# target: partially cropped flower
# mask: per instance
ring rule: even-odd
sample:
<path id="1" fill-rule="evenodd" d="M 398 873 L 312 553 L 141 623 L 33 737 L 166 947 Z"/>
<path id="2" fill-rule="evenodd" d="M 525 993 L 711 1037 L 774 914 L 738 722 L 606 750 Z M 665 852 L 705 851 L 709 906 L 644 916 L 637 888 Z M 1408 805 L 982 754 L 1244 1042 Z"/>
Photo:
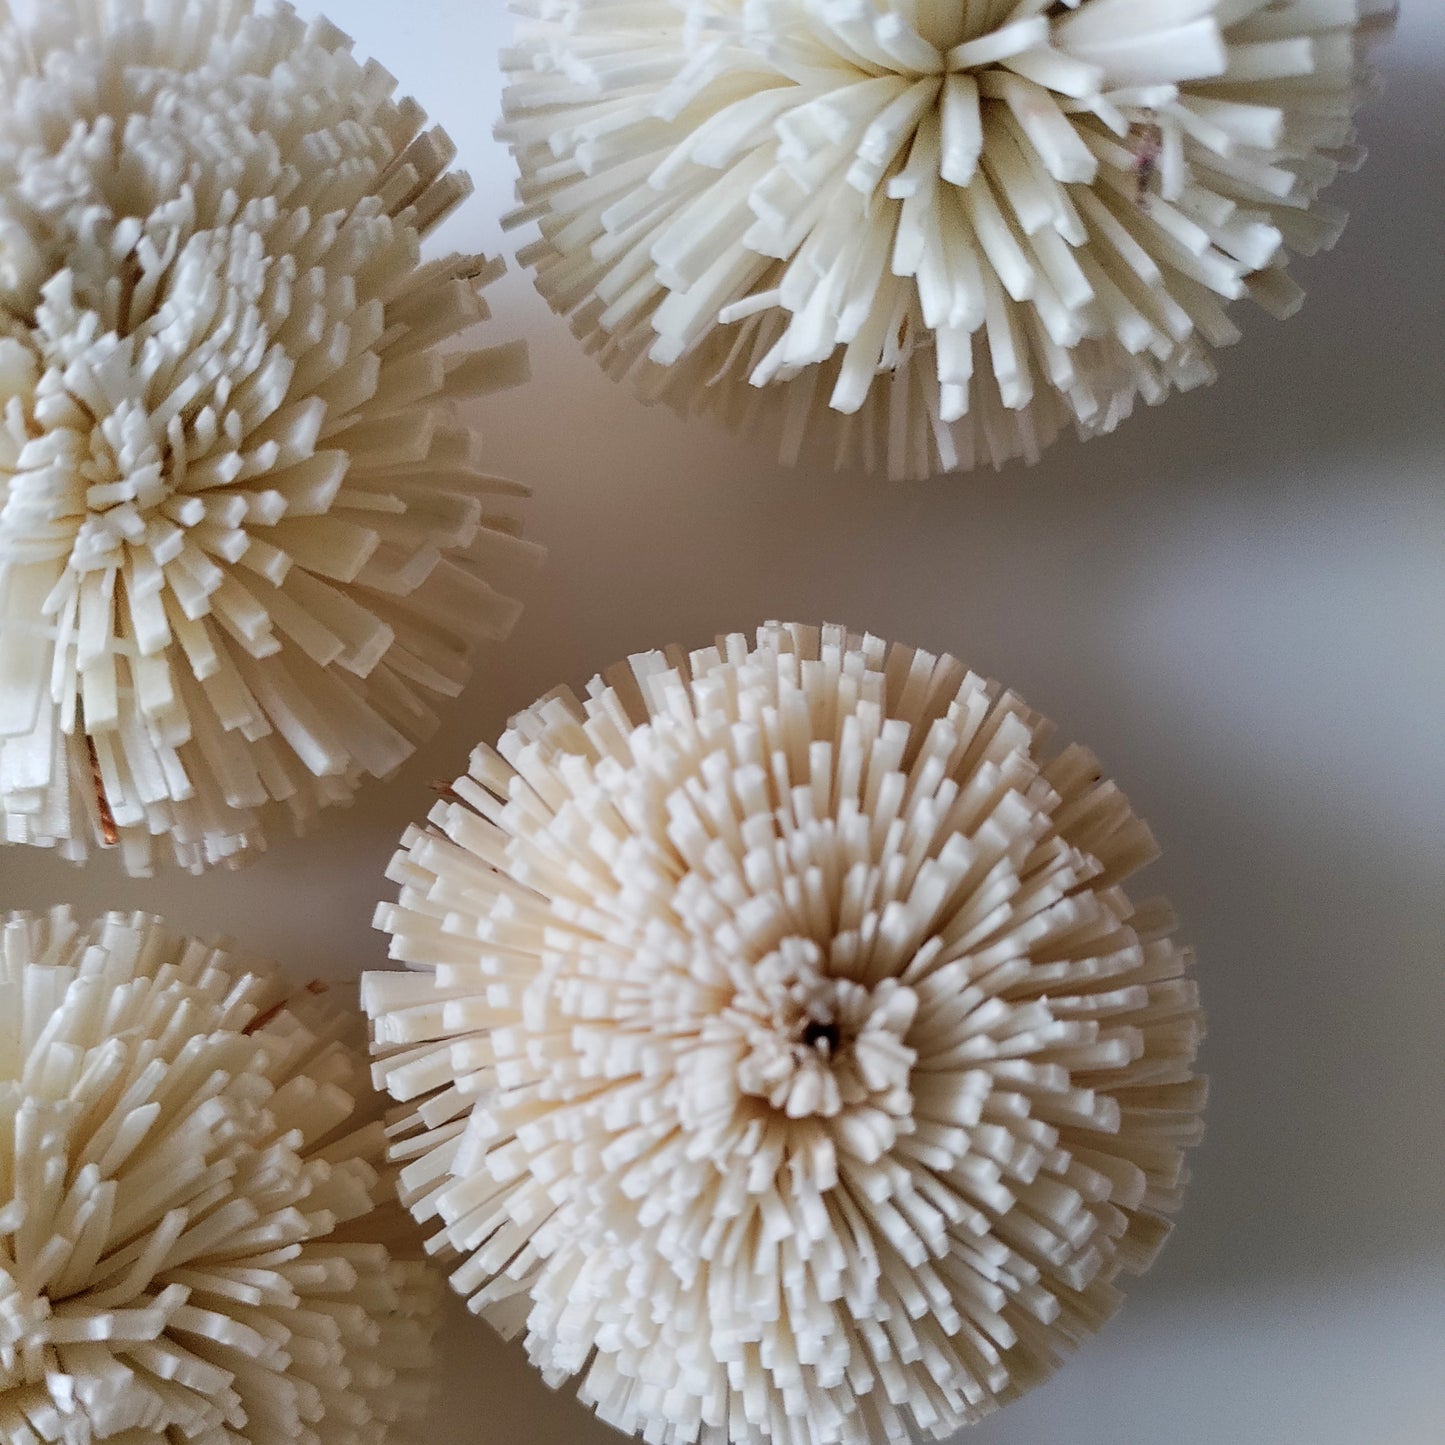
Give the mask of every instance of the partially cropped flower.
<path id="1" fill-rule="evenodd" d="M 519 220 L 540 220 L 542 240 L 525 252 L 541 291 L 615 376 L 633 373 L 644 395 L 778 432 L 786 460 L 814 433 L 846 464 L 912 477 L 1037 456 L 1067 426 L 1087 437 L 1112 430 L 1135 406 L 1214 378 L 1211 350 L 1237 338 L 1223 303 L 1247 295 L 1282 317 L 1299 305 L 1287 258 L 1332 243 L 1344 218 L 1314 203 L 1352 153 L 1353 117 L 1363 86 L 1358 41 L 1375 28 L 1385 0 L 513 0 L 523 18 L 511 52 L 504 128 L 521 168 Z"/>
<path id="2" fill-rule="evenodd" d="M 369 974 L 362 987 L 379 1052 L 376 1077 L 415 1112 L 395 1133 L 404 1200 L 458 1259 L 453 1284 L 507 1335 L 517 1333 L 553 1385 L 580 1373 L 580 1394 L 608 1423 L 662 1445 L 869 1445 L 948 1436 L 1041 1380 L 1120 1305 L 1119 1275 L 1149 1266 L 1181 1197 L 1183 1150 L 1198 1139 L 1205 1086 L 1194 1070 L 1202 1017 L 1167 905 L 1133 902 L 1123 882 L 1155 854 L 1150 834 L 1083 748 L 1047 749 L 1045 722 L 953 660 L 828 628 L 772 625 L 695 653 L 645 654 L 593 681 L 585 702 L 559 691 L 524 713 L 406 842 L 390 870 L 401 896 L 377 915 L 408 972 Z"/>
<path id="3" fill-rule="evenodd" d="M 271 970 L 170 931 L 153 917 L 112 915 L 85 929 L 64 909 L 47 916 L 16 914 L 0 922 L 0 1445 L 203 1442 L 207 1445 L 373 1445 L 410 1439 L 426 1403 L 430 1351 L 441 1292 L 427 1266 L 393 1247 L 409 1222 L 397 1204 L 377 1098 L 369 1088 L 358 1020 L 327 1003 L 316 986 L 295 993 Z"/>
<path id="4" fill-rule="evenodd" d="M 92 843 L 120 844 L 130 871 L 147 872 L 160 838 L 188 869 L 237 860 L 279 821 L 300 824 L 398 766 L 434 725 L 433 703 L 462 688 L 473 642 L 506 634 L 517 610 L 485 580 L 496 557 L 521 547 L 510 512 L 520 489 L 487 475 L 449 410 L 453 401 L 512 384 L 526 365 L 520 346 L 456 350 L 445 345 L 488 315 L 481 291 L 501 267 L 475 255 L 421 261 L 421 242 L 470 190 L 447 139 L 326 21 L 303 23 L 288 6 L 230 0 L 39 0 L 18 11 L 0 4 L 0 837 L 84 857 Z"/>

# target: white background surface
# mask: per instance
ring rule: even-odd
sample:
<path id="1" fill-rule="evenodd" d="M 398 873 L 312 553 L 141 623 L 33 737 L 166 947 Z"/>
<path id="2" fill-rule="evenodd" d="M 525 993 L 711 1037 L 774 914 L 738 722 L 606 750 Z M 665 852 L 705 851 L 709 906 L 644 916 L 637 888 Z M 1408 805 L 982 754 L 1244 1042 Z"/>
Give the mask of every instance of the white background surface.
<path id="1" fill-rule="evenodd" d="M 492 649 L 439 739 L 397 779 L 240 875 L 130 882 L 105 859 L 83 872 L 21 849 L 0 856 L 4 906 L 144 907 L 282 959 L 298 976 L 351 976 L 385 961 L 385 941 L 368 924 L 401 828 L 430 806 L 429 782 L 459 773 L 471 744 L 558 681 L 576 684 L 630 651 L 752 626 L 770 616 L 839 622 L 959 655 L 1013 686 L 1100 754 L 1153 825 L 1166 853 L 1148 881 L 1180 906 L 1210 1011 L 1211 1130 L 1175 1240 L 1115 1324 L 1048 1387 L 965 1436 L 974 1445 L 1434 1445 L 1445 1440 L 1445 753 L 1445 265 L 1445 2 L 1408 0 L 1385 66 L 1388 87 L 1364 121 L 1372 162 L 1336 192 L 1356 217 L 1339 250 L 1301 268 L 1311 301 L 1287 326 L 1253 314 L 1218 386 L 1137 418 L 1112 439 L 1058 445 L 1038 468 L 905 487 L 784 471 L 743 440 L 642 407 L 596 372 L 517 272 L 494 291 L 495 339 L 524 334 L 533 345 L 534 385 L 477 410 L 497 467 L 535 486 L 530 532 L 552 550 L 546 570 L 516 581 L 529 610 L 510 645 Z M 511 199 L 510 159 L 489 137 L 500 90 L 493 56 L 505 32 L 501 0 L 331 0 L 329 11 L 452 131 L 479 189 L 446 238 L 465 249 L 511 250 L 496 221 Z M 618 1437 L 531 1377 L 523 1359 L 458 1311 L 445 1344 L 449 1372 L 434 1445 L 598 1445 Z"/>

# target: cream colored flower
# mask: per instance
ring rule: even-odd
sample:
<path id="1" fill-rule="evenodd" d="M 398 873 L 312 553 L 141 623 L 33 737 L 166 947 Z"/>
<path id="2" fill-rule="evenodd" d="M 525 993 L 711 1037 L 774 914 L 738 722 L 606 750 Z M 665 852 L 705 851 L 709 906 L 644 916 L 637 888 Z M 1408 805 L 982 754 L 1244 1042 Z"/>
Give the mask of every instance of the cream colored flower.
<path id="1" fill-rule="evenodd" d="M 480 293 L 501 267 L 473 255 L 422 262 L 421 241 L 470 190 L 449 143 L 376 65 L 359 62 L 334 26 L 240 0 L 46 0 L 15 11 L 0 2 L 0 837 L 84 857 L 93 841 L 120 845 L 130 871 L 149 871 L 158 838 L 190 869 L 237 860 L 281 820 L 305 825 L 323 806 L 348 801 L 365 777 L 390 774 L 434 726 L 433 702 L 461 689 L 474 640 L 505 635 L 517 610 L 484 580 L 493 558 L 518 547 L 509 513 L 519 489 L 486 475 L 449 410 L 453 400 L 511 384 L 525 368 L 521 348 L 444 349 L 488 313 Z"/>
<path id="2" fill-rule="evenodd" d="M 1247 295 L 1281 316 L 1299 304 L 1287 257 L 1332 243 L 1343 218 L 1314 204 L 1349 154 L 1362 77 L 1357 50 L 1383 0 L 524 0 L 502 126 L 521 166 L 521 220 L 539 219 L 543 240 L 524 251 L 542 292 L 615 376 L 634 373 L 642 393 L 752 429 L 770 420 L 788 460 L 812 432 L 834 449 L 838 463 L 915 477 L 1038 455 L 1066 426 L 1088 436 L 1112 430 L 1135 406 L 1214 378 L 1211 350 L 1237 338 L 1223 303 Z"/>
<path id="3" fill-rule="evenodd" d="M 275 973 L 168 930 L 157 918 L 113 915 L 84 930 L 65 909 L 47 915 L 10 915 L 0 933 L 0 1445 L 118 1441 L 128 1445 L 366 1445 L 415 1438 L 440 1293 L 426 1265 L 398 1258 L 390 1245 L 404 1222 L 384 1160 L 385 1134 L 352 1019 L 307 990 L 294 997 Z"/>
<path id="4" fill-rule="evenodd" d="M 414 1111 L 396 1136 L 404 1199 L 457 1258 L 453 1284 L 506 1334 L 518 1333 L 554 1385 L 580 1373 L 580 1394 L 608 1423 L 663 1445 L 869 1445 L 948 1435 L 1041 1380 L 1119 1306 L 1118 1276 L 1148 1267 L 1180 1199 L 1183 1148 L 1197 1141 L 1205 1087 L 1193 1070 L 1203 1020 L 1166 905 L 1133 903 L 1123 883 L 1155 854 L 1150 834 L 1082 748 L 1047 749 L 1045 722 L 953 660 L 827 629 L 772 625 L 695 653 L 646 654 L 592 682 L 585 702 L 558 691 L 517 718 L 495 753 L 483 747 L 425 829 L 411 830 L 390 871 L 401 896 L 377 915 L 408 972 L 367 975 L 362 993 L 380 1053 L 376 1078 Z"/>

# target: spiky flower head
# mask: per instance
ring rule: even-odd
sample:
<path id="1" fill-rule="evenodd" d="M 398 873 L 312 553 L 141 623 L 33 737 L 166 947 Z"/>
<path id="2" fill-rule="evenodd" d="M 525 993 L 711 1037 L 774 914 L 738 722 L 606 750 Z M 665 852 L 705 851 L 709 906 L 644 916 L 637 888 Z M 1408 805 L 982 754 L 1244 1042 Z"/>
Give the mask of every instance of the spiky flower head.
<path id="1" fill-rule="evenodd" d="M 84 857 L 92 843 L 119 844 L 131 871 L 148 871 L 159 838 L 193 871 L 260 847 L 278 820 L 300 824 L 401 763 L 434 725 L 433 703 L 460 690 L 474 641 L 506 634 L 517 609 L 484 580 L 496 556 L 517 549 L 513 486 L 486 475 L 449 410 L 453 401 L 512 383 L 525 366 L 520 347 L 450 350 L 445 345 L 488 315 L 480 292 L 500 268 L 477 255 L 422 261 L 421 242 L 470 190 L 449 141 L 324 19 L 305 24 L 287 5 L 238 0 L 49 0 L 13 9 L 0 1 L 0 837 Z"/>
<path id="2" fill-rule="evenodd" d="M 581 1373 L 580 1394 L 609 1423 L 663 1445 L 870 1445 L 949 1435 L 1041 1380 L 1120 1305 L 1119 1276 L 1150 1264 L 1181 1195 L 1183 1149 L 1198 1138 L 1204 1086 L 1193 1070 L 1202 1017 L 1166 905 L 1133 902 L 1123 883 L 1155 853 L 1150 834 L 1083 748 L 1049 749 L 1044 721 L 954 660 L 829 628 L 772 625 L 694 653 L 645 654 L 593 681 L 585 701 L 559 691 L 519 716 L 494 752 L 484 746 L 425 828 L 410 831 L 390 873 L 401 894 L 377 916 L 407 972 L 368 975 L 362 989 L 380 1052 L 376 1078 L 415 1112 L 397 1134 L 404 1200 L 458 1259 L 453 1284 L 505 1333 L 524 1333 L 529 1353 L 554 1384 Z"/>
<path id="3" fill-rule="evenodd" d="M 1386 0 L 512 0 L 522 18 L 508 65 L 505 135 L 519 159 L 521 220 L 540 220 L 542 240 L 525 251 L 542 293 L 616 376 L 633 373 L 643 395 L 778 433 L 787 460 L 815 433 L 844 465 L 914 477 L 1038 455 L 1067 426 L 1087 437 L 1112 430 L 1136 406 L 1214 378 L 1212 350 L 1238 337 L 1224 303 L 1247 295 L 1282 316 L 1301 300 L 1286 263 L 1333 241 L 1344 218 L 1314 203 L 1351 151 L 1363 75 L 1357 43 L 1374 30 Z"/>
<path id="4" fill-rule="evenodd" d="M 393 1247 L 407 1232 L 387 1164 L 380 1104 L 369 1086 L 359 1022 L 312 990 L 294 991 L 274 970 L 173 932 L 155 917 L 113 915 L 85 928 L 64 909 L 45 915 L 12 914 L 0 924 L 0 1445 L 118 1441 L 130 1445 L 374 1445 L 410 1439 L 427 1400 L 427 1370 L 440 1293 L 429 1268 Z"/>

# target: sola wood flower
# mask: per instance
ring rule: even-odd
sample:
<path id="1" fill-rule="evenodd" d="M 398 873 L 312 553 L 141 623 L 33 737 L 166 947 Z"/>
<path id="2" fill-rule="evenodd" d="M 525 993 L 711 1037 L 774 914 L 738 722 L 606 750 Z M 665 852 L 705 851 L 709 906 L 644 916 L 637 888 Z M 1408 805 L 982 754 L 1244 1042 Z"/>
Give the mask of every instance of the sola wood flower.
<path id="1" fill-rule="evenodd" d="M 812 429 L 834 442 L 838 461 L 914 476 L 1037 455 L 1070 423 L 1086 436 L 1112 430 L 1135 406 L 1213 378 L 1209 350 L 1237 338 L 1221 302 L 1247 295 L 1282 316 L 1301 299 L 1285 268 L 1289 251 L 1309 253 L 1335 239 L 1343 217 L 1314 208 L 1315 198 L 1347 160 L 1362 77 L 1356 44 L 1382 0 L 513 0 L 522 15 L 502 131 L 519 156 L 521 219 L 540 219 L 543 240 L 525 251 L 543 293 L 617 376 L 634 371 L 645 394 L 753 426 L 772 413 L 789 460 Z"/>
<path id="2" fill-rule="evenodd" d="M 132 872 L 150 868 L 155 838 L 169 835 L 179 861 L 194 870 L 261 846 L 266 825 L 288 815 L 298 824 L 399 765 L 433 725 L 432 702 L 461 688 L 472 641 L 506 634 L 516 609 L 483 579 L 496 557 L 523 548 L 508 510 L 520 489 L 484 474 L 449 404 L 520 379 L 522 349 L 438 350 L 488 313 L 480 293 L 501 267 L 473 255 L 421 262 L 419 243 L 470 190 L 466 177 L 448 169 L 455 150 L 377 66 L 355 60 L 345 37 L 323 20 L 305 25 L 285 4 L 259 13 L 250 0 L 42 0 L 25 16 L 0 2 L 0 815 L 4 838 L 84 855 L 91 840 L 120 844 Z"/>
<path id="3" fill-rule="evenodd" d="M 11 915 L 0 930 L 0 1443 L 198 1441 L 210 1445 L 380 1445 L 396 1421 L 414 1422 L 425 1401 L 431 1338 L 440 1294 L 425 1263 L 398 1260 L 388 1240 L 408 1224 L 383 1163 L 385 1137 L 355 1021 L 308 990 L 295 997 L 275 973 L 169 931 L 157 918 L 114 915 L 83 930 L 65 909 L 46 916 Z"/>
<path id="4" fill-rule="evenodd" d="M 591 684 L 586 702 L 559 691 L 519 716 L 494 753 L 486 747 L 392 864 L 401 899 L 378 914 L 408 972 L 369 974 L 362 989 L 380 1052 L 376 1078 L 415 1112 L 396 1132 L 403 1198 L 459 1259 L 453 1283 L 506 1334 L 525 1331 L 529 1352 L 554 1384 L 582 1371 L 581 1394 L 607 1422 L 658 1443 L 856 1445 L 947 1435 L 1040 1380 L 1121 1303 L 1116 1277 L 1151 1263 L 1182 1190 L 1182 1150 L 1197 1140 L 1205 1086 L 1193 1070 L 1202 1017 L 1166 905 L 1134 905 L 1121 885 L 1155 850 L 1148 831 L 1082 748 L 1046 751 L 1043 721 L 953 660 L 830 629 L 773 626 L 700 652 L 644 655 Z"/>

